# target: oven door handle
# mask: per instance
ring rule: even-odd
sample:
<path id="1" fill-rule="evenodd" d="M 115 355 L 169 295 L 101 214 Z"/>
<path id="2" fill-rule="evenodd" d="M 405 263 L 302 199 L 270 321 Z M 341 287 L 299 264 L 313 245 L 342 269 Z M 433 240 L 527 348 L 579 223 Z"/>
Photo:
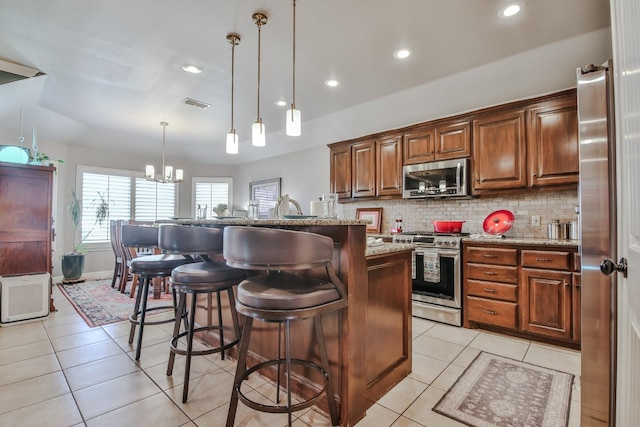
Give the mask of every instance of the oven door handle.
<path id="1" fill-rule="evenodd" d="M 442 256 L 449 257 L 453 258 L 459 256 L 460 252 L 461 251 L 454 251 L 438 250 L 437 253 Z"/>

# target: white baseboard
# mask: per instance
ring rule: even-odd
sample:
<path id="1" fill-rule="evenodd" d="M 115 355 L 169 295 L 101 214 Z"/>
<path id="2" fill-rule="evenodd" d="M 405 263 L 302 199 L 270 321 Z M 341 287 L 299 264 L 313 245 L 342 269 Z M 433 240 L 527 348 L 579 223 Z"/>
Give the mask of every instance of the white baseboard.
<path id="1" fill-rule="evenodd" d="M 99 279 L 112 278 L 113 274 L 112 269 L 107 271 L 89 272 L 83 274 L 82 279 L 89 280 L 95 280 Z M 62 283 L 64 276 L 56 276 L 52 278 L 53 283 Z"/>

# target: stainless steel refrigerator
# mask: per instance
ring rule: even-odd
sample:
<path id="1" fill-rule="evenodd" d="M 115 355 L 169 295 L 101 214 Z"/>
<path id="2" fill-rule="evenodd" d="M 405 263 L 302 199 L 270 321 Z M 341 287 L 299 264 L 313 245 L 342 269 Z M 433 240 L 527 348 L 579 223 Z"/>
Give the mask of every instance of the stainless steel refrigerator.
<path id="1" fill-rule="evenodd" d="M 610 260 L 616 260 L 616 208 L 615 151 L 613 103 L 612 63 L 609 61 L 601 66 L 591 65 L 577 70 L 577 88 L 580 172 L 579 190 L 581 275 L 581 350 L 582 354 L 581 377 L 581 426 L 613 426 L 615 422 L 615 406 L 616 294 L 616 276 L 609 274 L 619 266 Z"/>

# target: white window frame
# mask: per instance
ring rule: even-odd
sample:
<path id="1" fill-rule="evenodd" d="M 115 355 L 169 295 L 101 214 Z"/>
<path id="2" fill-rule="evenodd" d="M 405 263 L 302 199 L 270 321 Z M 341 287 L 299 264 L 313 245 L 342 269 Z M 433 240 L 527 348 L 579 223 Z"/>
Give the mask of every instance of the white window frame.
<path id="1" fill-rule="evenodd" d="M 230 213 L 234 212 L 233 211 L 233 177 L 193 177 L 192 181 L 191 210 L 191 217 L 196 219 L 196 183 L 224 183 L 228 184 L 228 208 Z M 209 217 L 206 219 L 210 219 Z"/>

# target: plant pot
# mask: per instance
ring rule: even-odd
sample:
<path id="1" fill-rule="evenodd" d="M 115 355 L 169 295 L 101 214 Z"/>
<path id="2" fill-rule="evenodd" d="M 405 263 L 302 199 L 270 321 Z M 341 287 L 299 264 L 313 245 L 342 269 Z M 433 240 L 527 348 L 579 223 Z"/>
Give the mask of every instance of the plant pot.
<path id="1" fill-rule="evenodd" d="M 83 272 L 85 255 L 83 254 L 69 254 L 63 256 L 61 262 L 62 271 L 63 275 L 66 280 L 76 280 L 81 278 Z"/>

